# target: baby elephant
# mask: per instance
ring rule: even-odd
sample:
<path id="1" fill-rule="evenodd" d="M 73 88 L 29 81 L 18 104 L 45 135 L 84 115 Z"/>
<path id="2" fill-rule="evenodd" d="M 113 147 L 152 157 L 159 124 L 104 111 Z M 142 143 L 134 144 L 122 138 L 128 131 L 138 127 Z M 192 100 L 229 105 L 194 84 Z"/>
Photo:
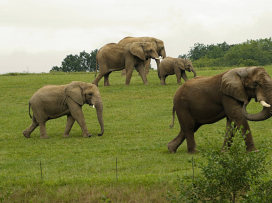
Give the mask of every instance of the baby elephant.
<path id="1" fill-rule="evenodd" d="M 175 74 L 177 78 L 177 83 L 180 84 L 181 84 L 181 76 L 185 81 L 186 82 L 188 80 L 185 70 L 189 72 L 193 72 L 194 73 L 194 77 L 196 77 L 196 72 L 190 60 L 186 59 L 178 58 L 166 57 L 160 62 L 158 70 L 158 74 L 159 78 L 161 81 L 161 85 L 165 85 L 165 80 L 168 75 L 173 75 Z"/>
<path id="2" fill-rule="evenodd" d="M 55 85 L 48 85 L 43 87 L 36 92 L 31 98 L 29 102 L 29 114 L 32 119 L 32 124 L 22 133 L 26 138 L 30 138 L 31 134 L 39 124 L 40 128 L 40 138 L 49 138 L 46 132 L 45 124 L 48 120 L 57 118 L 62 116 L 67 115 L 67 122 L 63 137 L 68 137 L 75 120 L 77 121 L 81 128 L 83 133 L 83 137 L 90 137 L 91 135 L 88 131 L 82 110 L 82 106 L 86 103 L 96 108 L 98 120 L 100 124 L 101 130 L 100 136 L 102 136 L 104 132 L 103 113 L 103 105 L 99 90 L 95 85 L 89 83 L 74 81 L 69 84 L 57 86 Z M 33 111 L 33 117 L 31 117 L 30 112 L 30 106 Z"/>

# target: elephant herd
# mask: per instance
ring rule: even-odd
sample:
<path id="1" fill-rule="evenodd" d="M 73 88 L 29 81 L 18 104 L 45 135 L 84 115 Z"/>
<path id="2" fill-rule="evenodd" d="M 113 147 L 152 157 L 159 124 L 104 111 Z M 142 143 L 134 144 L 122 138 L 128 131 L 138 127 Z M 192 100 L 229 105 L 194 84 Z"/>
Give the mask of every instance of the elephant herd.
<path id="1" fill-rule="evenodd" d="M 99 65 L 99 76 L 92 82 L 93 84 L 76 81 L 71 82 L 70 84 L 57 86 L 49 85 L 43 87 L 36 92 L 31 98 L 29 102 L 29 115 L 32 119 L 32 123 L 23 133 L 27 139 L 37 126 L 40 126 L 40 138 L 48 138 L 45 128 L 45 121 L 67 115 L 67 122 L 63 137 L 68 137 L 71 129 L 76 120 L 79 124 L 85 137 L 90 137 L 83 115 L 82 107 L 85 103 L 93 106 L 96 110 L 101 129 L 100 137 L 104 133 L 103 108 L 102 100 L 97 86 L 101 78 L 104 77 L 104 85 L 109 86 L 109 75 L 112 71 L 125 69 L 126 73 L 126 85 L 129 85 L 134 66 L 139 73 L 143 80 L 144 84 L 148 84 L 146 76 L 146 71 L 145 67 L 149 66 L 151 57 L 157 61 L 158 75 L 163 86 L 165 83 L 165 78 L 169 75 L 176 74 L 178 83 L 181 83 L 180 78 L 183 77 L 186 82 L 178 88 L 175 94 L 173 102 L 173 116 L 172 127 L 174 124 L 175 113 L 180 123 L 180 132 L 167 146 L 170 153 L 175 153 L 177 149 L 183 142 L 186 138 L 188 154 L 197 152 L 194 134 L 202 125 L 214 123 L 226 117 L 226 131 L 222 151 L 231 143 L 234 128 L 243 126 L 242 132 L 245 137 L 246 151 L 257 151 L 253 140 L 248 121 L 261 121 L 272 117 L 272 81 L 269 75 L 263 67 L 257 67 L 235 68 L 214 76 L 197 76 L 190 61 L 185 59 L 166 57 L 164 45 L 162 41 L 151 37 L 140 38 L 126 37 L 117 44 L 113 43 L 105 45 L 98 51 L 96 60 Z M 246 107 L 252 98 L 263 106 L 262 111 L 256 114 L 250 114 L 246 111 Z M 195 77 L 188 81 L 185 71 L 193 71 Z M 165 58 L 160 62 L 159 56 Z M 33 116 L 30 113 L 30 108 L 32 108 Z"/>
<path id="2" fill-rule="evenodd" d="M 196 73 L 191 62 L 186 59 L 166 57 L 166 53 L 164 43 L 162 40 L 151 37 L 126 37 L 117 43 L 113 43 L 107 44 L 98 50 L 96 60 L 96 66 L 99 65 L 99 74 L 92 83 L 97 86 L 102 77 L 104 77 L 104 86 L 109 86 L 109 75 L 112 71 L 116 71 L 123 70 L 123 75 L 126 75 L 126 80 L 125 85 L 129 85 L 132 76 L 133 68 L 135 67 L 142 79 L 144 84 L 148 84 L 146 74 L 148 73 L 151 59 L 155 59 L 157 64 L 158 75 L 162 85 L 165 85 L 165 78 L 169 75 L 176 74 L 178 84 L 181 84 L 181 77 L 186 81 L 188 80 L 185 71 L 193 72 L 195 78 Z M 161 63 L 159 56 L 163 58 Z M 97 72 L 97 66 L 96 69 Z"/>

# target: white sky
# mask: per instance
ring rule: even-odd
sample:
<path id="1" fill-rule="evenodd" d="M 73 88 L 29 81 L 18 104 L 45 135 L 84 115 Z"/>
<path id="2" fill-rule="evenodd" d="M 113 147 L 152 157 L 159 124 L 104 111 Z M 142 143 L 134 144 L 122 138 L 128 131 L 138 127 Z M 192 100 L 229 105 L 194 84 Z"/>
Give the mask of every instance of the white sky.
<path id="1" fill-rule="evenodd" d="M 190 48 L 194 46 L 194 43 L 213 44 L 221 43 L 225 41 L 229 44 L 235 44 L 244 42 L 249 39 L 272 38 L 272 0 L 266 0 L 141 0 L 17 0 L 0 0 L 0 74 L 11 72 L 49 72 L 53 66 L 60 66 L 63 59 L 70 54 L 78 54 L 82 51 L 90 52 L 112 42 L 116 43 L 126 36 L 138 37 L 145 36 L 155 37 L 164 41 L 167 56 L 177 57 L 181 54 L 187 54 Z M 155 62 L 151 66 L 155 69 Z"/>

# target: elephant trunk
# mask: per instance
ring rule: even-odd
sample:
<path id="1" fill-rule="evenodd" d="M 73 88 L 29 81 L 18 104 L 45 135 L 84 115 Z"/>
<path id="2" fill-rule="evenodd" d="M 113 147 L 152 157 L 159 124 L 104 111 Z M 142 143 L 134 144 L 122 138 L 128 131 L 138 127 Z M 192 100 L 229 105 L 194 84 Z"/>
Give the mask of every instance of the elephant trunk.
<path id="1" fill-rule="evenodd" d="M 193 67 L 191 71 L 194 73 L 194 77 L 198 76 L 196 74 L 196 72 L 194 68 Z"/>
<path id="2" fill-rule="evenodd" d="M 166 54 L 165 49 L 161 49 L 161 50 L 159 55 L 163 57 L 161 58 L 165 58 L 166 56 Z"/>
<path id="3" fill-rule="evenodd" d="M 104 132 L 104 128 L 103 115 L 103 105 L 102 100 L 98 102 L 95 106 L 97 114 L 97 117 L 101 128 L 101 132 L 102 133 L 98 134 L 98 136 L 102 136 Z"/>
<path id="4" fill-rule="evenodd" d="M 262 121 L 267 119 L 271 117 L 272 115 L 272 110 L 271 112 L 272 108 L 271 109 L 270 105 L 263 101 L 259 102 L 263 105 L 263 110 L 258 113 L 254 114 L 250 114 L 246 111 L 246 107 L 248 103 L 249 102 L 245 102 L 242 109 L 242 112 L 244 116 L 247 120 L 254 121 Z"/>

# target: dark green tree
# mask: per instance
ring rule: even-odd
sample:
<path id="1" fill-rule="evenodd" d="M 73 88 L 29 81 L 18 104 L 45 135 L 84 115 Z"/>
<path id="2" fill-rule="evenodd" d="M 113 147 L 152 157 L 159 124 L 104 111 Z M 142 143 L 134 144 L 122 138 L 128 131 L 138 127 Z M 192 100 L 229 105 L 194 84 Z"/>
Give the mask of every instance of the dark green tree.
<path id="1" fill-rule="evenodd" d="M 94 49 L 96 50 L 91 51 L 90 58 L 90 65 L 91 63 L 89 71 L 95 71 L 96 69 L 96 57 L 98 50 L 99 49 Z M 98 68 L 99 70 L 99 67 Z"/>
<path id="2" fill-rule="evenodd" d="M 200 58 L 205 56 L 207 53 L 207 48 L 204 44 L 196 43 L 195 42 L 194 47 L 191 47 L 188 54 L 188 58 L 190 58 L 190 60 L 194 61 L 200 59 Z"/>
<path id="3" fill-rule="evenodd" d="M 62 63 L 61 67 L 55 66 L 54 65 L 50 71 L 54 71 L 73 72 L 78 72 L 95 71 L 96 65 L 96 55 L 98 50 L 96 49 L 92 51 L 91 52 L 90 54 L 84 51 L 80 52 L 80 54 L 78 55 L 73 55 L 71 54 L 66 56 L 62 62 Z"/>
<path id="4" fill-rule="evenodd" d="M 77 72 L 82 71 L 81 65 L 80 64 L 81 62 L 78 55 L 74 55 L 70 54 L 71 55 L 67 55 L 65 59 L 62 62 L 62 71 L 65 72 Z"/>

